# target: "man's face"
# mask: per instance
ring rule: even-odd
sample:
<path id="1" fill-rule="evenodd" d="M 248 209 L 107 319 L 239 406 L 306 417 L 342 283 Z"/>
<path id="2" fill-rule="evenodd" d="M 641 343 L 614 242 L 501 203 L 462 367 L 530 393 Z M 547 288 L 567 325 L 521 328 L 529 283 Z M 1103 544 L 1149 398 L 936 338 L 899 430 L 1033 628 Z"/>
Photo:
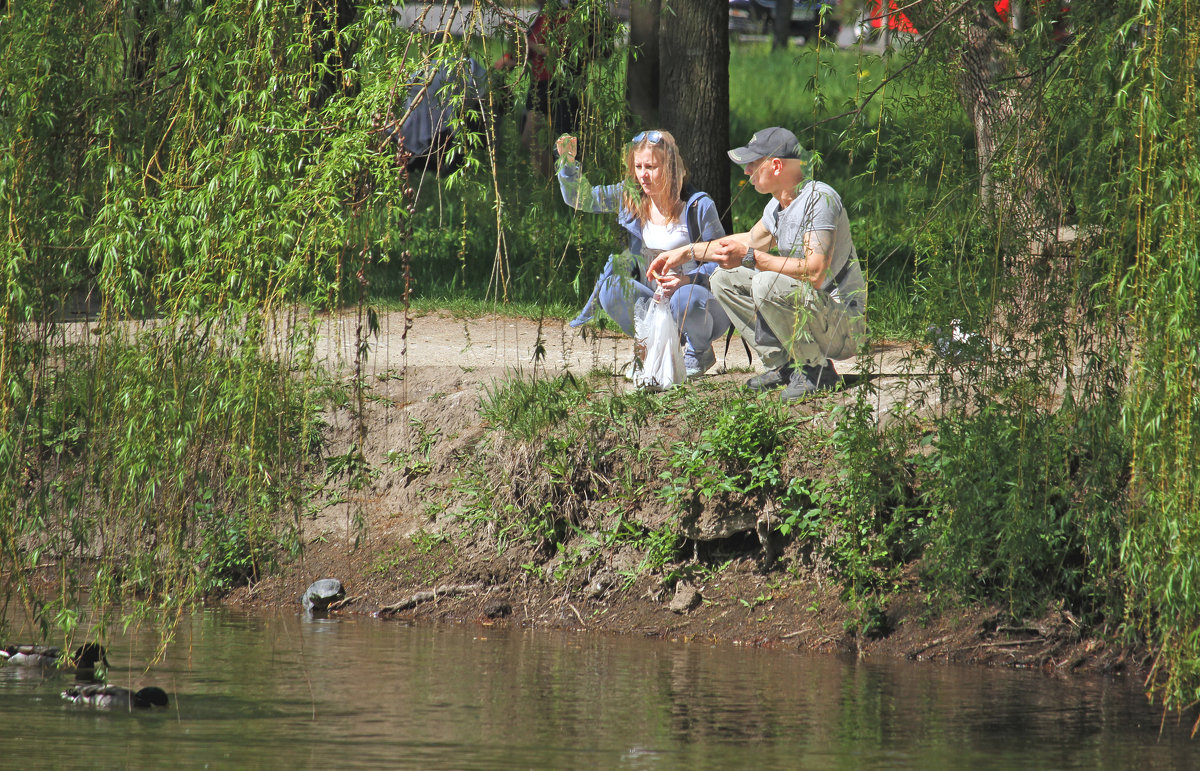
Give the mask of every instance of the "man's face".
<path id="1" fill-rule="evenodd" d="M 758 193 L 770 193 L 769 185 L 770 183 L 770 173 L 773 168 L 772 158 L 764 158 L 747 163 L 744 167 L 745 174 L 749 177 L 750 182 Z"/>

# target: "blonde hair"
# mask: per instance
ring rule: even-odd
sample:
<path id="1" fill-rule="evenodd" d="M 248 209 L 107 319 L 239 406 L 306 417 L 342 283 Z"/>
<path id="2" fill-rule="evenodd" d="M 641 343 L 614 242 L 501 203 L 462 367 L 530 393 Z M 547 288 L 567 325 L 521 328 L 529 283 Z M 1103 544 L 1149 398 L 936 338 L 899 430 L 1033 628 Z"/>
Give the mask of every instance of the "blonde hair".
<path id="1" fill-rule="evenodd" d="M 670 131 L 642 131 L 638 136 L 643 137 L 640 141 L 630 142 L 626 149 L 625 162 L 627 177 L 622 203 L 624 208 L 633 213 L 638 220 L 643 223 L 649 219 L 651 200 L 642 193 L 634 172 L 634 154 L 642 150 L 650 149 L 663 166 L 667 191 L 674 194 L 675 199 L 680 199 L 687 171 L 676 141 Z M 673 209 L 669 214 L 669 222 L 678 222 L 680 210 Z M 658 141 L 651 142 L 650 135 L 658 135 Z"/>

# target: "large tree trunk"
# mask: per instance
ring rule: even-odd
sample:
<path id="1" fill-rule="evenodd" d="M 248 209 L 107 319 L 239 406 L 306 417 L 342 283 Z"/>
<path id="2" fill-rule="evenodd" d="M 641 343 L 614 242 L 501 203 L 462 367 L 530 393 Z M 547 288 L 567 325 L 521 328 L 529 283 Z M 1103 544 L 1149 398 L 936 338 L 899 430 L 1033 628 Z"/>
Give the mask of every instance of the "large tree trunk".
<path id="1" fill-rule="evenodd" d="M 958 97 L 973 126 L 980 178 L 979 189 L 984 208 L 1032 237 L 1039 237 L 1055 227 L 1058 216 L 1049 193 L 1048 178 L 1036 162 L 1041 149 L 1042 137 L 1035 99 L 1040 90 L 1032 75 L 1021 71 L 1015 46 L 1020 45 L 1007 22 L 998 17 L 990 3 L 981 3 L 962 10 L 939 28 L 955 68 Z M 911 17 L 919 30 L 934 28 L 953 4 L 948 0 L 941 0 L 922 6 L 912 6 Z M 1003 180 L 997 180 L 997 169 L 1002 163 L 1006 170 Z"/>
<path id="2" fill-rule="evenodd" d="M 773 37 L 772 50 L 785 50 L 788 46 L 791 29 L 791 18 L 793 6 L 792 0 L 776 0 L 773 24 Z"/>
<path id="3" fill-rule="evenodd" d="M 641 119 L 643 126 L 658 125 L 659 90 L 659 39 L 661 0 L 633 0 L 630 9 L 630 33 L 626 88 L 627 98 L 631 111 Z"/>
<path id="4" fill-rule="evenodd" d="M 660 25 L 660 124 L 675 135 L 689 169 L 691 183 L 712 195 L 728 229 L 730 163 L 726 154 L 729 147 L 728 0 L 672 0 L 673 15 L 668 23 Z"/>

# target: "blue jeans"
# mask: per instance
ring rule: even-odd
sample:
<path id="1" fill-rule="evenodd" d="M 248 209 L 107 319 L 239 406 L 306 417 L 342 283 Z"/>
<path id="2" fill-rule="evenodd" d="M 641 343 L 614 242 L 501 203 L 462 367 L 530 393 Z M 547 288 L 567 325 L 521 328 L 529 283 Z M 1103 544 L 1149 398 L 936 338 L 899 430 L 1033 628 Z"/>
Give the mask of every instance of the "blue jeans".
<path id="1" fill-rule="evenodd" d="M 695 284 L 687 284 L 679 288 L 670 298 L 670 307 L 685 346 L 685 354 L 702 355 L 711 348 L 713 341 L 725 335 L 730 327 L 730 320 L 708 288 Z M 638 302 L 649 302 L 655 291 L 645 283 L 620 275 L 610 275 L 602 278 L 598 291 L 598 299 L 602 308 L 621 328 L 627 335 L 635 336 L 634 310 Z"/>

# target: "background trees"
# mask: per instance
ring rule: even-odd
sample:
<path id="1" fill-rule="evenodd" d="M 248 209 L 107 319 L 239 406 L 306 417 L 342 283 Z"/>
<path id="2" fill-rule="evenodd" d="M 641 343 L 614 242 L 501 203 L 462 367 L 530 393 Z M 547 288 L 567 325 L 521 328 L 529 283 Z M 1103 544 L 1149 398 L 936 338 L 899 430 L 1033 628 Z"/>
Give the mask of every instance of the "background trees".
<path id="1" fill-rule="evenodd" d="M 396 27 L 390 10 L 365 3 L 340 20 L 337 2 L 157 4 L 8 2 L 0 13 L 0 268 L 0 501 L 15 501 L 16 515 L 0 518 L 5 580 L 25 576 L 46 557 L 92 559 L 98 602 L 145 596 L 181 601 L 251 574 L 293 546 L 294 518 L 313 449 L 317 381 L 309 325 L 319 311 L 355 306 L 361 355 L 368 355 L 374 294 L 407 303 L 413 282 L 433 300 L 466 296 L 522 298 L 540 315 L 580 302 L 616 237 L 611 221 L 567 214 L 552 181 L 532 173 L 509 119 L 459 128 L 463 164 L 443 177 L 409 175 L 381 129 L 422 69 L 441 60 L 500 53 L 472 20 L 463 39 L 435 41 Z M 990 2 L 926 0 L 907 11 L 923 36 L 892 55 L 807 50 L 782 61 L 787 87 L 734 95 L 737 126 L 789 125 L 823 156 L 818 173 L 840 187 L 871 275 L 873 325 L 905 340 L 937 379 L 934 414 L 892 414 L 882 427 L 866 378 L 837 430 L 851 470 L 831 497 L 855 517 L 851 586 L 879 609 L 905 547 L 926 549 L 929 585 L 1029 614 L 1059 599 L 1085 627 L 1116 640 L 1149 645 L 1159 669 L 1153 684 L 1170 704 L 1194 703 L 1199 693 L 1200 480 L 1194 458 L 1200 442 L 1197 191 L 1196 92 L 1200 23 L 1186 3 L 1073 3 L 1066 17 L 1052 3 L 1023 4 L 1017 27 Z M 660 53 L 654 77 L 646 54 L 630 68 L 630 92 L 683 142 L 696 180 L 724 205 L 730 194 L 724 2 L 679 0 L 660 8 L 658 31 L 635 36 Z M 630 127 L 619 57 L 589 63 L 581 83 L 589 164 L 614 179 Z M 365 462 L 355 451 L 329 462 L 333 478 L 362 481 Z M 90 311 L 86 346 L 57 323 L 69 309 Z M 522 81 L 494 82 L 490 104 L 520 104 Z M 282 327 L 293 332 L 284 351 L 265 343 Z M 65 598 L 41 617 L 70 621 Z M 516 42 L 523 36 L 507 8 L 498 8 Z M 960 331 L 958 346 L 925 328 Z M 573 8 L 600 14 L 607 6 L 589 0 Z"/>
<path id="2" fill-rule="evenodd" d="M 672 132 L 680 142 L 693 185 L 710 193 L 721 212 L 728 212 L 730 172 L 726 152 L 729 148 L 728 4 L 721 0 L 635 0 L 631 3 L 631 29 L 628 85 L 631 107 L 646 125 L 658 125 Z"/>

